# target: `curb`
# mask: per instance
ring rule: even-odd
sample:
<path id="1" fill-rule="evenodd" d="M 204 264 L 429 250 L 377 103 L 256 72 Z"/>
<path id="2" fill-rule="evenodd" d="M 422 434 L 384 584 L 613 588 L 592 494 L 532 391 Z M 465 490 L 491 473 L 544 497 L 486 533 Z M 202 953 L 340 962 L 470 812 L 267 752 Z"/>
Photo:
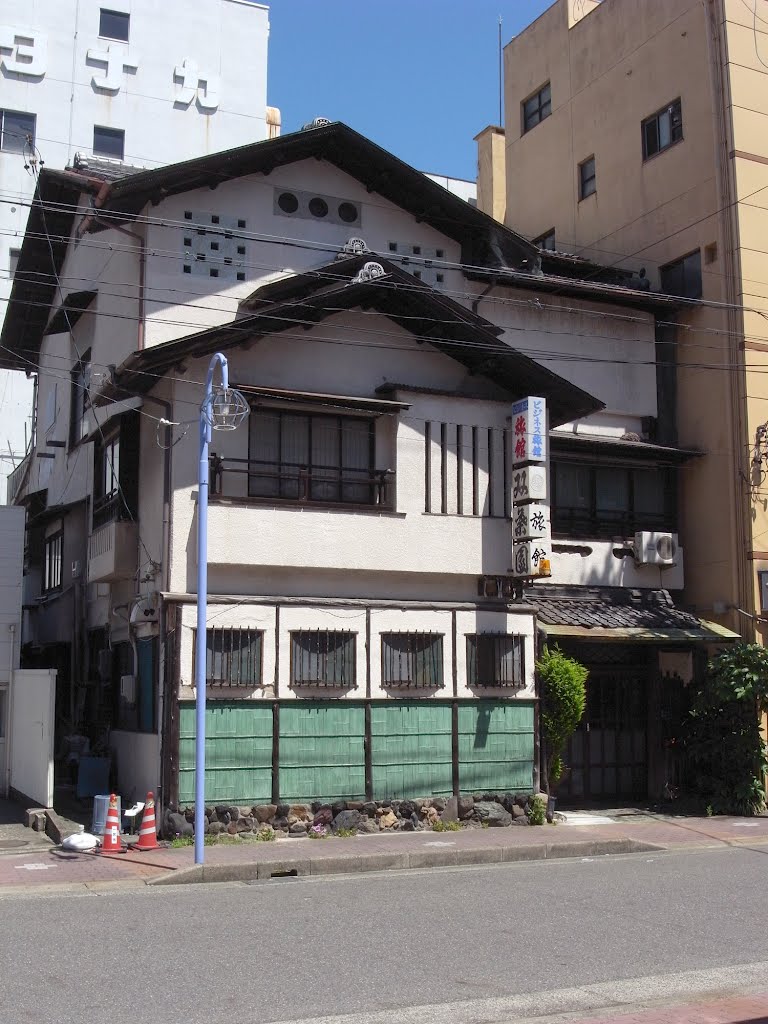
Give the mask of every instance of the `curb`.
<path id="1" fill-rule="evenodd" d="M 419 869 L 438 867 L 595 857 L 648 852 L 665 852 L 665 847 L 632 839 L 623 838 L 614 840 L 578 841 L 563 843 L 543 843 L 517 847 L 492 846 L 458 849 L 427 849 L 390 853 L 362 853 L 319 856 L 276 857 L 268 860 L 223 864 L 206 864 L 177 869 L 170 874 L 147 880 L 146 886 L 192 884 L 239 881 L 248 882 L 276 878 Z"/>

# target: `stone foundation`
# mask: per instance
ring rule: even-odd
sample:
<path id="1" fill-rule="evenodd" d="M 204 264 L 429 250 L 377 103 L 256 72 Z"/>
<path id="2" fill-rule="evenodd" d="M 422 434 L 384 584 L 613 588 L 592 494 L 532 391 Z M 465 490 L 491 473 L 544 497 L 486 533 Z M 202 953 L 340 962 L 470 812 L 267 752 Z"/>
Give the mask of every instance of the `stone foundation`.
<path id="1" fill-rule="evenodd" d="M 497 794 L 486 793 L 445 798 L 437 797 L 407 800 L 314 802 L 310 803 L 205 806 L 205 834 L 253 835 L 268 827 L 283 835 L 319 837 L 348 832 L 359 834 L 398 831 L 416 831 L 432 829 L 439 823 L 459 823 L 460 827 L 472 828 L 528 825 L 533 794 Z M 184 807 L 167 811 L 163 820 L 162 837 L 167 839 L 194 834 L 195 807 Z"/>

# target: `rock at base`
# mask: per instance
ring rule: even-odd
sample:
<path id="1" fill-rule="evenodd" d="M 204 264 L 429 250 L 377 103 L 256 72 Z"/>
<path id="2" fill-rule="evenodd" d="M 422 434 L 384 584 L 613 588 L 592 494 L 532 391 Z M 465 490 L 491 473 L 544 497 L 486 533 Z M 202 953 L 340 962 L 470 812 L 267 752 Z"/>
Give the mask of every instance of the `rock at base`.
<path id="1" fill-rule="evenodd" d="M 475 801 L 474 811 L 481 822 L 487 822 L 490 827 L 505 827 L 511 825 L 514 820 L 512 816 L 500 803 L 493 801 Z"/>

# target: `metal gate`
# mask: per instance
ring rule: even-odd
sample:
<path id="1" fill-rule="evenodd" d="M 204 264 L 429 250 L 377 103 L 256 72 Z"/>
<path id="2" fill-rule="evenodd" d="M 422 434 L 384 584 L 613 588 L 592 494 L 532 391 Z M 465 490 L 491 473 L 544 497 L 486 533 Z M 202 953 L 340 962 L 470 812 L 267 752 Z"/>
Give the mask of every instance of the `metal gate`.
<path id="1" fill-rule="evenodd" d="M 600 664 L 576 649 L 569 652 L 589 668 L 586 711 L 581 722 L 566 748 L 564 761 L 568 769 L 558 788 L 558 799 L 572 803 L 624 799 L 638 800 L 647 797 L 648 787 L 647 721 L 649 668 L 647 652 L 642 649 L 625 647 L 621 650 L 600 652 Z"/>

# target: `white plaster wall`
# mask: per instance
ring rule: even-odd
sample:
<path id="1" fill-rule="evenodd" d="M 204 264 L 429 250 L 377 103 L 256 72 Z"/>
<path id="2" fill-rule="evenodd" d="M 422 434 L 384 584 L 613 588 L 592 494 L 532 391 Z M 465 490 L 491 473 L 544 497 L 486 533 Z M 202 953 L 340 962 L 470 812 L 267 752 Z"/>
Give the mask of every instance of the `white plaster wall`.
<path id="1" fill-rule="evenodd" d="M 0 683 L 8 683 L 11 669 L 19 668 L 19 652 L 21 640 L 22 590 L 25 514 L 23 507 L 0 507 Z M 10 626 L 15 627 L 15 634 L 10 631 Z M 0 761 L 0 771 L 4 770 L 4 765 Z"/>
<path id="2" fill-rule="evenodd" d="M 548 580 L 537 581 L 537 587 L 552 584 L 607 586 L 656 589 L 682 590 L 684 581 L 684 553 L 682 547 L 678 548 L 676 566 L 637 565 L 631 555 L 616 556 L 613 551 L 626 550 L 626 546 L 615 542 L 585 538 L 576 540 L 555 540 L 552 556 L 552 577 Z M 627 538 L 630 543 L 634 538 Z"/>
<path id="3" fill-rule="evenodd" d="M 98 37 L 101 0 L 29 0 L 23 6 L 10 0 L 0 0 L 0 88 L 2 108 L 36 114 L 36 144 L 47 167 L 64 168 L 79 151 L 87 157 L 92 149 L 94 124 L 125 130 L 125 162 L 138 166 L 151 167 L 266 139 L 266 91 L 268 7 L 236 0 L 163 0 L 110 0 L 109 9 L 130 13 L 130 36 L 128 44 Z M 0 316 L 10 291 L 9 250 L 20 248 L 35 183 L 22 154 L 2 152 L 0 156 L 0 190 L 7 201 L 0 206 Z M 0 449 L 23 455 L 24 425 L 30 426 L 32 387 L 18 372 L 0 371 Z M 194 97 L 182 92 L 183 82 L 173 74 L 186 62 L 191 83 L 194 63 L 198 72 Z M 104 89 L 107 65 L 94 59 L 95 52 L 107 53 L 117 89 Z M 2 480 L 12 468 L 5 456 L 0 461 L 0 496 L 6 492 Z"/>
<path id="4" fill-rule="evenodd" d="M 339 250 L 351 237 L 362 237 L 370 249 L 391 257 L 389 242 L 422 246 L 424 251 L 442 249 L 446 263 L 457 263 L 460 258 L 460 245 L 399 208 L 332 165 L 310 159 L 276 169 L 269 175 L 258 174 L 223 183 L 214 190 L 202 189 L 166 199 L 156 207 L 147 207 L 143 212 L 155 222 L 148 231 L 149 246 L 147 308 L 150 319 L 147 330 L 147 346 L 159 343 L 205 327 L 229 321 L 235 312 L 239 301 L 268 279 L 332 263 Z M 247 247 L 239 269 L 247 277 L 243 283 L 183 273 L 184 240 L 201 224 L 210 226 L 210 215 L 246 221 L 246 228 L 234 230 L 235 237 Z M 275 195 L 288 189 L 356 203 L 361 210 L 359 222 L 352 224 L 334 223 L 330 220 L 275 214 Z M 444 290 L 465 291 L 464 277 L 459 270 L 444 269 Z M 417 257 L 405 267 L 425 271 Z M 208 256 L 209 267 L 217 267 L 215 253 Z M 192 220 L 185 220 L 185 211 L 193 214 Z"/>
<path id="5" fill-rule="evenodd" d="M 366 608 L 339 603 L 333 607 L 295 604 L 281 605 L 279 615 L 279 695 L 280 699 L 337 697 L 358 700 L 366 696 Z M 457 697 L 466 699 L 503 696 L 512 699 L 530 699 L 535 696 L 534 671 L 534 617 L 528 612 L 458 610 L 456 655 L 457 671 Z M 347 690 L 323 687 L 293 689 L 290 685 L 291 630 L 352 631 L 356 633 L 356 686 Z M 371 697 L 375 699 L 412 695 L 414 691 L 383 687 L 382 682 L 381 634 L 389 632 L 434 632 L 443 634 L 443 689 L 417 692 L 420 699 L 442 699 L 453 696 L 452 664 L 453 660 L 452 614 L 451 609 L 370 607 L 371 650 Z M 525 637 L 524 659 L 526 686 L 520 689 L 470 688 L 467 684 L 466 635 L 480 632 L 514 633 Z M 274 605 L 261 603 L 256 599 L 238 605 L 209 603 L 206 620 L 209 628 L 251 628 L 263 630 L 262 651 L 262 687 L 251 690 L 223 687 L 207 687 L 207 699 L 230 699 L 234 696 L 255 699 L 275 697 L 276 610 Z M 196 625 L 196 605 L 182 606 L 179 687 L 179 698 L 191 699 L 195 696 L 194 675 L 194 633 Z"/>

